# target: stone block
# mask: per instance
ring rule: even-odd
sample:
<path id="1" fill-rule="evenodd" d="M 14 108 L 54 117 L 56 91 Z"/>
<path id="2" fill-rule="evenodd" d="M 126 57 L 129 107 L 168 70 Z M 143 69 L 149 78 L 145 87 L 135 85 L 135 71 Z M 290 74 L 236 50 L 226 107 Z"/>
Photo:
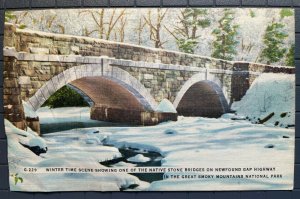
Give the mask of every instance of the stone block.
<path id="1" fill-rule="evenodd" d="M 43 84 L 39 81 L 33 81 L 31 82 L 32 88 L 37 89 L 39 89 L 42 85 Z"/>
<path id="2" fill-rule="evenodd" d="M 16 78 L 12 79 L 4 79 L 4 83 L 3 87 L 8 88 L 14 88 L 18 87 L 18 83 Z"/>
<path id="3" fill-rule="evenodd" d="M 61 73 L 57 75 L 57 88 L 60 88 L 64 86 L 65 84 L 66 86 L 66 83 L 65 78 L 63 73 Z"/>
<path id="4" fill-rule="evenodd" d="M 75 54 L 79 54 L 80 49 L 79 46 L 71 46 L 71 52 Z"/>
<path id="5" fill-rule="evenodd" d="M 40 81 L 49 81 L 47 80 L 51 79 L 51 75 L 49 74 L 41 74 L 43 75 L 39 75 L 38 78 Z"/>
<path id="6" fill-rule="evenodd" d="M 46 99 L 40 89 L 35 93 L 35 95 L 40 105 L 42 105 L 46 100 Z"/>
<path id="7" fill-rule="evenodd" d="M 71 82 L 77 79 L 75 68 L 76 67 L 71 67 L 73 68 L 69 68 L 68 71 L 69 76 L 68 77 L 68 82 Z"/>
<path id="8" fill-rule="evenodd" d="M 56 92 L 56 89 L 54 85 L 53 84 L 52 80 L 50 81 L 48 81 L 45 85 L 47 88 L 50 96 Z"/>
<path id="9" fill-rule="evenodd" d="M 153 79 L 153 75 L 151 74 L 144 74 L 144 79 L 148 80 L 152 80 Z"/>
<path id="10" fill-rule="evenodd" d="M 31 84 L 31 81 L 29 76 L 19 76 L 18 79 L 19 84 L 22 84 L 20 85 L 25 84 Z"/>
<path id="11" fill-rule="evenodd" d="M 44 97 L 45 100 L 47 100 L 51 95 L 49 92 L 46 84 L 45 84 L 40 88 L 40 92 L 41 92 L 43 97 Z"/>
<path id="12" fill-rule="evenodd" d="M 65 48 L 61 47 L 59 48 L 58 49 L 58 54 L 62 55 L 66 55 L 70 54 L 70 49 L 69 48 Z"/>
<path id="13" fill-rule="evenodd" d="M 33 47 L 29 47 L 29 49 L 30 53 L 37 54 L 49 54 L 49 49 L 47 48 L 41 48 Z"/>
<path id="14" fill-rule="evenodd" d="M 34 56 L 33 60 L 38 61 L 49 61 L 49 55 L 37 54 L 32 55 Z"/>

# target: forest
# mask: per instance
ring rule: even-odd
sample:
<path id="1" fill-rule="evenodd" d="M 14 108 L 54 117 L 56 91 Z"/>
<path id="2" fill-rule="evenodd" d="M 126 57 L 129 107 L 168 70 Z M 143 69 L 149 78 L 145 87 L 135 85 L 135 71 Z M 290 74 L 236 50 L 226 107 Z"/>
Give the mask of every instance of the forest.
<path id="1" fill-rule="evenodd" d="M 26 28 L 48 32 L 92 37 L 100 39 L 108 40 L 171 50 L 228 60 L 256 62 L 275 65 L 294 66 L 294 52 L 295 48 L 294 29 L 294 10 L 289 8 L 275 9 L 231 9 L 227 8 L 221 9 L 187 8 L 176 9 L 172 8 L 166 9 L 159 8 L 145 9 L 106 9 L 49 10 L 21 11 L 12 11 L 6 12 L 5 18 L 6 22 L 18 24 L 19 28 Z"/>

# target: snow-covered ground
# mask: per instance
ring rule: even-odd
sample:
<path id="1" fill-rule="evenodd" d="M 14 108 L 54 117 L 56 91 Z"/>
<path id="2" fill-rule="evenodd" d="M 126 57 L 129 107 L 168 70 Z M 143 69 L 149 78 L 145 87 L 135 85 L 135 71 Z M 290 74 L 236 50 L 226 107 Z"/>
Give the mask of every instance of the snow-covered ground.
<path id="1" fill-rule="evenodd" d="M 295 74 L 283 74 L 265 73 L 256 78 L 249 89 L 246 94 L 241 101 L 233 103 L 232 107 L 238 115 L 242 115 L 246 116 L 253 122 L 258 122 L 269 116 L 274 113 L 274 115 L 263 124 L 274 126 L 278 126 L 282 127 L 293 126 L 295 125 Z"/>
<path id="2" fill-rule="evenodd" d="M 43 138 L 48 148 L 48 152 L 37 156 L 14 141 L 23 137 L 12 133 L 18 130 L 6 121 L 6 127 L 9 139 L 9 161 L 14 162 L 10 168 L 10 173 L 17 173 L 24 179 L 23 183 L 14 184 L 13 178 L 11 178 L 11 190 L 52 191 L 83 190 L 116 190 L 135 184 L 140 185 L 139 190 L 209 190 L 258 189 L 291 189 L 293 178 L 294 129 L 288 129 L 276 127 L 269 127 L 257 124 L 252 124 L 248 121 L 239 121 L 222 118 L 218 119 L 180 117 L 177 122 L 167 122 L 156 126 L 148 127 L 101 127 L 76 129 L 44 135 Z M 121 155 L 117 148 L 124 148 L 129 147 L 159 152 L 164 156 L 162 163 L 162 167 L 209 167 L 213 168 L 224 167 L 276 167 L 276 174 L 283 174 L 283 178 L 279 179 L 182 179 L 168 179 L 152 182 L 150 185 L 129 174 L 104 174 L 98 173 L 94 174 L 25 174 L 17 170 L 17 166 L 48 167 L 83 167 L 104 168 L 97 162 L 117 158 Z M 114 146 L 103 146 L 103 142 Z M 120 162 L 118 166 L 128 165 Z M 136 158 L 132 159 L 145 159 L 140 157 Z"/>
<path id="3" fill-rule="evenodd" d="M 294 130 L 281 128 L 267 127 L 263 125 L 253 124 L 247 121 L 235 121 L 227 119 L 189 118 L 180 117 L 178 122 L 169 122 L 153 127 L 125 128 L 120 129 L 118 128 L 109 129 L 110 134 L 108 142 L 118 147 L 128 147 L 140 148 L 159 152 L 165 157 L 161 166 L 172 167 L 210 167 L 214 168 L 223 167 L 277 167 L 276 173 L 284 173 L 283 179 L 229 179 L 209 180 L 205 179 L 191 180 L 186 180 L 171 179 L 154 182 L 150 185 L 149 190 L 212 190 L 221 189 L 225 190 L 232 189 L 272 189 L 281 188 L 286 189 L 292 187 L 293 171 Z M 268 145 L 273 145 L 275 148 L 267 148 Z M 169 133 L 174 130 L 173 134 Z M 290 137 L 287 139 L 282 137 Z"/>
<path id="4" fill-rule="evenodd" d="M 40 123 L 45 124 L 61 123 L 74 122 L 96 123 L 100 123 L 100 121 L 90 119 L 90 107 L 76 107 L 68 108 L 70 107 L 64 108 L 58 108 L 52 109 L 48 107 L 42 107 L 37 110 L 36 114 L 38 115 L 40 119 Z"/>
<path id="5" fill-rule="evenodd" d="M 112 190 L 117 191 L 121 188 L 125 188 L 133 184 L 139 184 L 144 185 L 148 183 L 138 181 L 140 180 L 136 177 L 128 174 L 100 173 L 49 173 L 40 173 L 36 174 L 33 172 L 27 173 L 21 170 L 24 167 L 30 168 L 39 167 L 77 167 L 98 168 L 106 168 L 98 163 L 102 161 L 115 158 L 120 156 L 118 149 L 114 147 L 102 146 L 101 140 L 105 139 L 106 135 L 102 133 L 97 135 L 90 131 L 83 133 L 79 130 L 73 130 L 69 132 L 62 132 L 45 138 L 41 138 L 34 134 L 20 130 L 15 127 L 9 122 L 5 120 L 5 126 L 8 139 L 8 152 L 10 176 L 10 190 L 15 191 L 93 191 L 91 190 L 105 191 Z M 27 148 L 23 147 L 20 143 L 27 142 L 37 138 L 44 140 L 39 143 L 47 145 L 48 152 L 39 156 L 36 155 Z M 15 174 L 22 178 L 23 182 L 19 182 L 15 185 Z M 31 146 L 40 146 L 39 144 Z"/>

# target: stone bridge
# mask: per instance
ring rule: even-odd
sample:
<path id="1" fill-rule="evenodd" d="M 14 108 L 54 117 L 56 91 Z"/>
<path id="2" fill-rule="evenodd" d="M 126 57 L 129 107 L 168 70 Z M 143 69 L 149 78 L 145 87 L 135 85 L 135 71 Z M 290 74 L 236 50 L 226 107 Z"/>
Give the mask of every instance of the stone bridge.
<path id="1" fill-rule="evenodd" d="M 179 115 L 192 116 L 218 117 L 224 113 L 228 112 L 232 103 L 242 98 L 256 77 L 263 73 L 295 73 L 295 68 L 279 67 L 252 63 L 227 61 L 202 56 L 115 42 L 85 37 L 47 33 L 18 28 L 10 24 L 5 24 L 4 46 L 4 101 L 5 117 L 23 130 L 27 125 L 32 126 L 32 120 L 25 117 L 22 101 L 26 101 L 36 111 L 47 99 L 64 85 L 68 85 L 76 91 L 88 98 L 91 106 L 91 119 L 139 123 L 142 117 L 153 118 L 157 107 L 161 100 L 165 98 L 172 102 Z"/>

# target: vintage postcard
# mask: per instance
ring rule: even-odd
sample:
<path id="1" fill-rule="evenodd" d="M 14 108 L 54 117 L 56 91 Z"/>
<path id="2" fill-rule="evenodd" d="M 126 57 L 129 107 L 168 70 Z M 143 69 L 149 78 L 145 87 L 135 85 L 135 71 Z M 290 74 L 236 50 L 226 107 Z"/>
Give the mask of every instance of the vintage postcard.
<path id="1" fill-rule="evenodd" d="M 294 61 L 295 39 L 294 9 L 285 8 L 242 8 L 183 8 L 105 9 L 73 9 L 6 11 L 5 16 L 3 87 L 5 126 L 8 143 L 10 191 L 50 192 L 55 191 L 212 191 L 235 190 L 293 190 L 295 130 L 295 65 Z"/>

